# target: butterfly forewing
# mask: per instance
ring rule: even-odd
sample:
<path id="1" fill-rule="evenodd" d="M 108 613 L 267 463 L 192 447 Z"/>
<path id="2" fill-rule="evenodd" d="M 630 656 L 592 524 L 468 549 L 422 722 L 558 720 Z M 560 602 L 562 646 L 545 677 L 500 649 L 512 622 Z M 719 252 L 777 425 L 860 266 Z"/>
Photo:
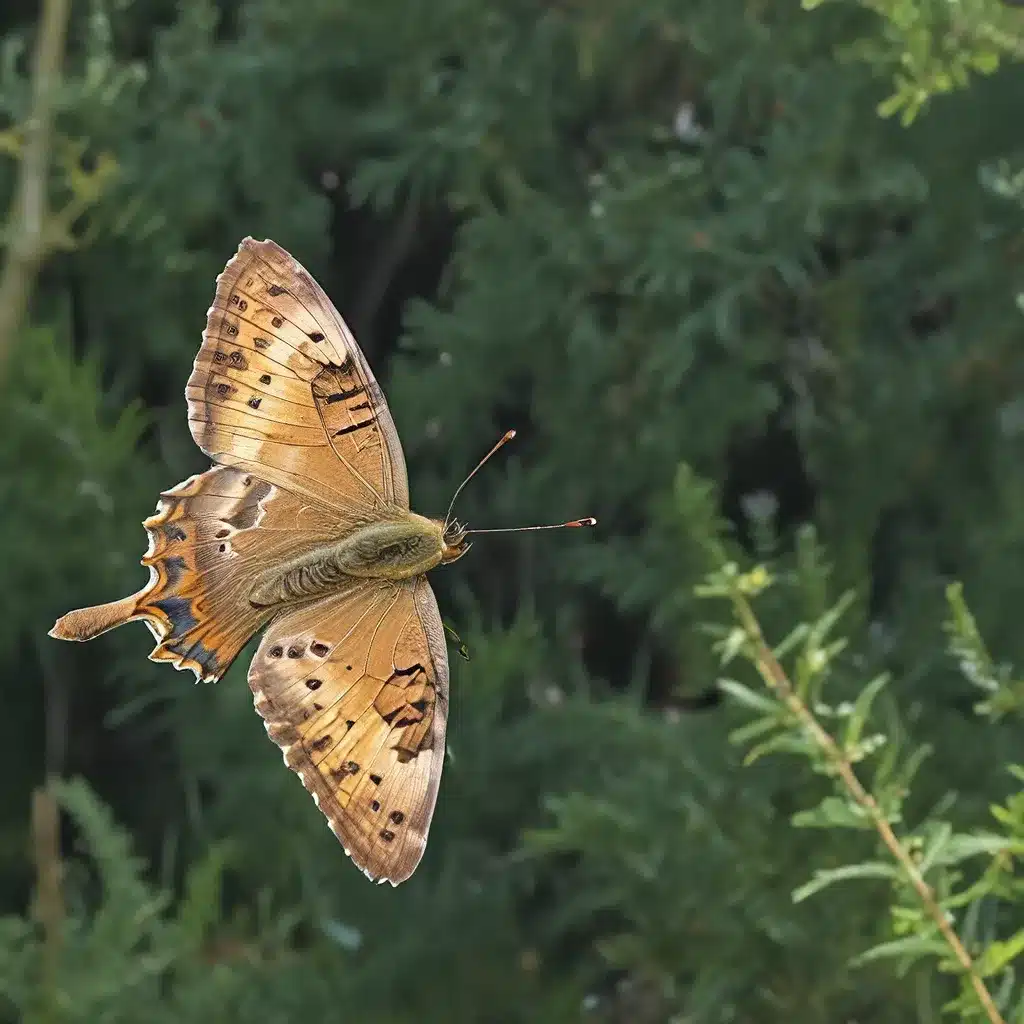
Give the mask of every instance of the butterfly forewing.
<path id="1" fill-rule="evenodd" d="M 197 443 L 215 462 L 240 467 L 325 507 L 336 509 L 344 522 L 370 521 L 387 505 L 409 508 L 406 470 L 398 436 L 382 392 L 356 342 L 327 296 L 301 265 L 275 243 L 246 239 L 220 276 L 203 339 L 187 389 L 190 428 Z"/>
<path id="2" fill-rule="evenodd" d="M 281 746 L 285 762 L 299 775 L 350 856 L 370 878 L 397 884 L 410 876 L 422 856 L 437 795 L 444 756 L 448 695 L 448 662 L 443 630 L 434 595 L 423 577 L 399 583 L 381 582 L 359 585 L 278 616 L 269 627 L 250 668 L 249 681 L 257 711 L 264 717 L 268 734 Z"/>

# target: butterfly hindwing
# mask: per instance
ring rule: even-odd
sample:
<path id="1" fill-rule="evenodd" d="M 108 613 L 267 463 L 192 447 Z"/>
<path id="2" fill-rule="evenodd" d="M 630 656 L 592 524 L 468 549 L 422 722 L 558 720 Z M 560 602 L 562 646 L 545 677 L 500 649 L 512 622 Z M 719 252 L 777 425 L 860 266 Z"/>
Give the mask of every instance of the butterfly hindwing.
<path id="1" fill-rule="evenodd" d="M 328 297 L 303 267 L 275 243 L 247 238 L 219 277 L 202 344 L 186 389 L 190 427 L 197 444 L 217 463 L 236 466 L 360 522 L 389 504 L 408 509 L 408 488 L 404 459 L 395 427 L 382 392 L 356 342 Z"/>
<path id="2" fill-rule="evenodd" d="M 400 582 L 354 581 L 350 588 L 279 615 L 269 626 L 250 668 L 249 680 L 257 710 L 264 719 L 267 732 L 280 746 L 286 763 L 299 775 L 349 855 L 370 878 L 397 884 L 410 876 L 423 855 L 444 759 L 448 696 L 448 664 L 443 628 L 431 588 L 423 577 Z"/>
<path id="3" fill-rule="evenodd" d="M 129 620 L 144 620 L 158 642 L 149 658 L 190 670 L 206 682 L 220 678 L 249 639 L 269 620 L 273 610 L 256 606 L 249 599 L 253 581 L 266 565 L 282 561 L 313 544 L 328 542 L 339 533 L 335 517 L 303 502 L 290 493 L 235 468 L 218 466 L 188 479 L 161 494 L 156 512 L 144 522 L 150 545 L 141 562 L 150 569 L 150 579 L 138 593 L 120 601 L 71 612 L 56 623 L 53 634 L 69 639 L 87 639 Z"/>

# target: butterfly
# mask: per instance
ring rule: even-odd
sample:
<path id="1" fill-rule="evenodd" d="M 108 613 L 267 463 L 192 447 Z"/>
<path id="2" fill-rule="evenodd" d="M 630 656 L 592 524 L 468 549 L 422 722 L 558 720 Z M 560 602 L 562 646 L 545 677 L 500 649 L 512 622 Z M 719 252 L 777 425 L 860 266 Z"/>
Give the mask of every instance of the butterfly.
<path id="1" fill-rule="evenodd" d="M 373 880 L 398 884 L 410 877 L 422 858 L 437 797 L 445 752 L 450 677 L 444 628 L 426 571 L 464 556 L 470 534 L 504 531 L 470 530 L 450 516 L 460 489 L 515 432 L 508 431 L 457 489 L 444 521 L 410 511 L 406 463 L 387 402 L 358 344 L 322 288 L 290 254 L 273 242 L 246 238 L 217 280 L 215 296 L 186 390 L 189 426 L 194 440 L 214 465 L 161 494 L 155 514 L 143 522 L 150 542 L 141 563 L 149 568 L 149 582 L 133 596 L 64 614 L 49 633 L 58 639 L 87 640 L 128 621 L 144 620 L 158 643 L 149 658 L 193 671 L 199 681 L 218 681 L 251 638 L 266 628 L 247 675 L 256 710 L 350 857 Z M 594 525 L 590 518 L 560 526 Z"/>

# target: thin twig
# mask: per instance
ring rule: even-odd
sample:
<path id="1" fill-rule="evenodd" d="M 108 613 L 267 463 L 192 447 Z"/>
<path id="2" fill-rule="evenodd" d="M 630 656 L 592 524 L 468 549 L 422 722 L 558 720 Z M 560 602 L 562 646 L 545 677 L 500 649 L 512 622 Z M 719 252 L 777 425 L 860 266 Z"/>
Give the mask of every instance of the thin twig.
<path id="1" fill-rule="evenodd" d="M 24 127 L 25 140 L 15 194 L 9 221 L 7 254 L 0 283 L 0 376 L 3 375 L 13 342 L 29 304 L 38 270 L 46 254 L 46 235 L 49 212 L 47 193 L 56 97 L 59 88 L 63 53 L 71 0 L 44 0 L 32 70 L 32 103 L 29 118 Z"/>
<path id="2" fill-rule="evenodd" d="M 47 784 L 34 790 L 32 805 L 32 826 L 33 848 L 37 880 L 35 907 L 35 915 L 43 929 L 43 975 L 42 984 L 45 1013 L 52 1014 L 58 982 L 64 906 L 61 888 L 60 829 L 59 809 L 53 791 L 52 777 Z"/>
<path id="3" fill-rule="evenodd" d="M 821 749 L 835 769 L 852 798 L 867 814 L 883 842 L 909 879 L 923 907 L 940 932 L 967 976 L 991 1024 L 1005 1024 L 984 981 L 977 971 L 973 961 L 936 898 L 935 893 L 922 876 L 908 851 L 895 833 L 875 798 L 865 789 L 836 741 L 820 724 L 794 689 L 785 670 L 779 662 L 767 642 L 752 608 L 744 596 L 734 593 L 733 601 L 739 620 L 753 646 L 758 670 L 763 680 L 776 694 Z"/>

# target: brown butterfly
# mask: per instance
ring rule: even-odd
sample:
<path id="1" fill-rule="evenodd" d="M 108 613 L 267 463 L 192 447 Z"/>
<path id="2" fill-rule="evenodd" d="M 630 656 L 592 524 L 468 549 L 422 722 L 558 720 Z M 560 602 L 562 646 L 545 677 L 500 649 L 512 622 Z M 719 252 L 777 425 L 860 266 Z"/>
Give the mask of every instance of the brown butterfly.
<path id="1" fill-rule="evenodd" d="M 191 435 L 215 466 L 162 493 L 156 513 L 147 520 L 149 583 L 139 592 L 122 600 L 70 612 L 58 620 L 49 635 L 66 640 L 87 640 L 128 621 L 144 620 L 158 642 L 149 658 L 192 670 L 200 680 L 217 681 L 254 634 L 269 623 L 247 675 L 257 712 L 350 856 L 370 878 L 397 884 L 412 875 L 424 851 L 445 755 L 449 673 L 444 628 L 425 572 L 464 555 L 471 532 L 454 519 L 434 520 L 410 512 L 405 460 L 384 395 L 355 339 L 318 283 L 284 250 L 272 242 L 246 238 L 221 275 L 186 392 Z M 510 430 L 468 476 L 455 495 L 495 451 L 514 435 Z M 590 518 L 560 525 L 594 525 Z"/>

